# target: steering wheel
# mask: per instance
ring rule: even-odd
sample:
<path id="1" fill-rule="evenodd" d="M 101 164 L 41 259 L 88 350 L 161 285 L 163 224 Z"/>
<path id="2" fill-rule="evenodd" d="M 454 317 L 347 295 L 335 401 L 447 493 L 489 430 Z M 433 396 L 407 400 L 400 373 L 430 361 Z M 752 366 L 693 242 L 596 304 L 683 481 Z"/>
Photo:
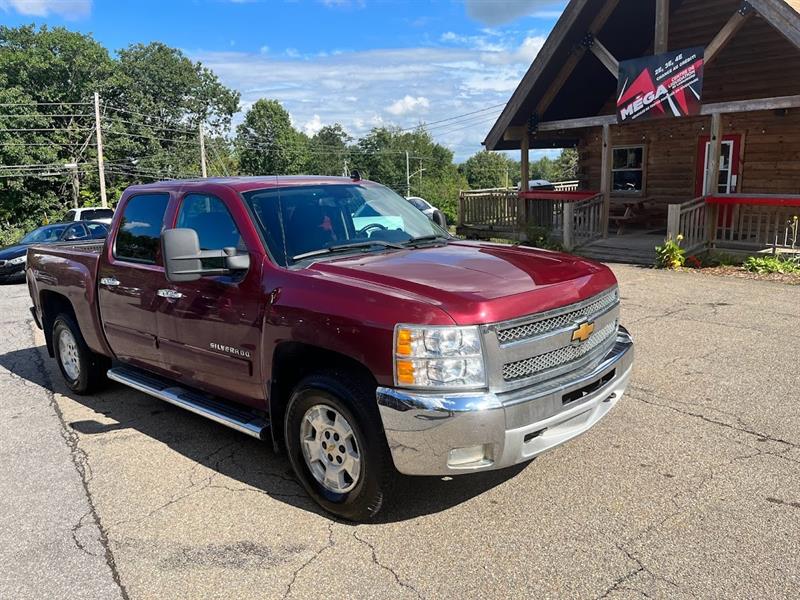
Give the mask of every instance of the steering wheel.
<path id="1" fill-rule="evenodd" d="M 379 223 L 370 223 L 361 228 L 357 232 L 357 236 L 367 234 L 367 232 L 373 229 L 383 230 L 387 230 L 387 227 Z"/>

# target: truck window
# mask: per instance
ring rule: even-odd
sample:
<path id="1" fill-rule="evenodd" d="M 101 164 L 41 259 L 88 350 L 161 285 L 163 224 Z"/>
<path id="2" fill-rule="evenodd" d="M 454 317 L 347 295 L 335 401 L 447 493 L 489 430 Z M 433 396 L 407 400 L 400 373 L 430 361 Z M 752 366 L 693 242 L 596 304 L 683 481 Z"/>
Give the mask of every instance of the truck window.
<path id="1" fill-rule="evenodd" d="M 160 244 L 160 235 L 162 230 L 164 214 L 169 200 L 169 194 L 145 194 L 135 196 L 129 199 L 125 206 L 116 240 L 114 256 L 119 259 L 150 264 L 155 264 Z"/>
<path id="2" fill-rule="evenodd" d="M 222 200 L 214 196 L 203 194 L 190 194 L 185 197 L 181 205 L 176 226 L 180 228 L 191 228 L 197 232 L 200 244 L 201 250 L 218 250 L 227 247 L 234 247 L 240 250 L 246 250 L 241 239 L 240 233 L 230 213 Z"/>
<path id="3" fill-rule="evenodd" d="M 190 228 L 197 232 L 201 250 L 218 250 L 228 247 L 233 247 L 240 251 L 246 252 L 247 248 L 244 244 L 239 231 L 230 213 L 222 200 L 214 196 L 206 194 L 189 194 L 183 200 L 179 212 L 176 227 L 181 228 Z M 218 268 L 223 266 L 223 261 L 220 257 L 201 260 L 204 268 Z"/>

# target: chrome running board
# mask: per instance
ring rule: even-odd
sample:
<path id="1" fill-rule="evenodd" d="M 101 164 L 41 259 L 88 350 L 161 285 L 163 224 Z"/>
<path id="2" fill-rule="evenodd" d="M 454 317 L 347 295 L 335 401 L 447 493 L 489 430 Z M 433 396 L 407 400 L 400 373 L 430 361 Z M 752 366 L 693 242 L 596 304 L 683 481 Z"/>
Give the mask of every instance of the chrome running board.
<path id="1" fill-rule="evenodd" d="M 170 381 L 130 367 L 116 367 L 109 370 L 107 374 L 108 378 L 144 393 L 152 396 L 245 434 L 258 439 L 265 439 L 263 435 L 269 427 L 268 421 L 246 410 L 216 399 L 175 385 Z"/>

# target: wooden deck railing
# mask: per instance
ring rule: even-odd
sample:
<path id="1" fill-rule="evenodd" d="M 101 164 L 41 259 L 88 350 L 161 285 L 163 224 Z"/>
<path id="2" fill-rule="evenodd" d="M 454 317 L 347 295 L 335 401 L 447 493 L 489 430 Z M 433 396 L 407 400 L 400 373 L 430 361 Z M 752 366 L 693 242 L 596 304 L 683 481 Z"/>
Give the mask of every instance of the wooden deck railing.
<path id="1" fill-rule="evenodd" d="M 569 181 L 553 182 L 554 189 L 557 191 L 576 191 L 579 189 L 580 181 L 578 180 L 573 180 Z"/>
<path id="2" fill-rule="evenodd" d="M 504 232 L 512 231 L 517 228 L 519 206 L 520 202 L 516 189 L 493 189 L 462 191 L 459 198 L 458 215 L 458 227 L 477 227 Z"/>
<path id="3" fill-rule="evenodd" d="M 680 235 L 684 238 L 682 245 L 688 252 L 693 252 L 707 245 L 709 233 L 706 226 L 707 216 L 707 206 L 705 197 L 702 196 L 681 204 L 670 204 L 668 208 L 667 227 L 667 237 L 673 239 Z"/>
<path id="4" fill-rule="evenodd" d="M 602 221 L 604 196 L 601 192 L 588 199 L 576 202 L 564 202 L 563 238 L 562 242 L 566 250 L 570 250 L 590 242 L 603 236 L 603 225 Z"/>
<path id="5" fill-rule="evenodd" d="M 796 218 L 800 217 L 800 197 L 791 196 L 781 197 L 729 195 L 708 197 L 712 222 L 717 225 L 713 227 L 712 243 L 716 246 L 747 250 L 772 248 L 777 249 L 796 249 L 798 245 L 798 227 Z"/>

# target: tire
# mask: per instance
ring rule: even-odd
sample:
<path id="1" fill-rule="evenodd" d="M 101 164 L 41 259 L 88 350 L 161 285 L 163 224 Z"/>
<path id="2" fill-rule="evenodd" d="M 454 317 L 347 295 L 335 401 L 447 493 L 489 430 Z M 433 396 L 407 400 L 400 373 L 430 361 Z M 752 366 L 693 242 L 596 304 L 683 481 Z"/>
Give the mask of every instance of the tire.
<path id="1" fill-rule="evenodd" d="M 101 388 L 107 381 L 106 374 L 110 365 L 110 360 L 106 357 L 92 352 L 86 344 L 78 326 L 71 315 L 61 312 L 54 321 L 52 332 L 53 349 L 57 363 L 66 384 L 75 393 L 81 395 L 87 395 Z"/>
<path id="2" fill-rule="evenodd" d="M 389 498 L 392 486 L 397 477 L 379 417 L 373 386 L 347 371 L 332 371 L 310 376 L 301 381 L 295 389 L 287 407 L 284 425 L 284 434 L 289 458 L 296 475 L 307 492 L 322 508 L 336 516 L 349 521 L 365 521 L 375 516 Z M 335 490 L 319 480 L 320 470 L 338 475 L 338 486 L 342 491 Z M 348 460 L 355 454 L 358 458 L 358 469 L 355 477 L 349 476 L 353 463 L 348 468 Z M 348 427 L 352 432 L 352 438 L 343 433 Z M 310 454 L 316 458 L 308 461 L 305 454 Z M 342 468 L 337 465 L 341 457 L 344 461 Z M 326 421 L 325 425 L 319 426 L 321 420 Z M 330 433 L 331 437 L 326 440 L 325 435 Z M 333 435 L 343 435 L 333 440 Z M 321 448 L 327 444 L 327 451 Z"/>

